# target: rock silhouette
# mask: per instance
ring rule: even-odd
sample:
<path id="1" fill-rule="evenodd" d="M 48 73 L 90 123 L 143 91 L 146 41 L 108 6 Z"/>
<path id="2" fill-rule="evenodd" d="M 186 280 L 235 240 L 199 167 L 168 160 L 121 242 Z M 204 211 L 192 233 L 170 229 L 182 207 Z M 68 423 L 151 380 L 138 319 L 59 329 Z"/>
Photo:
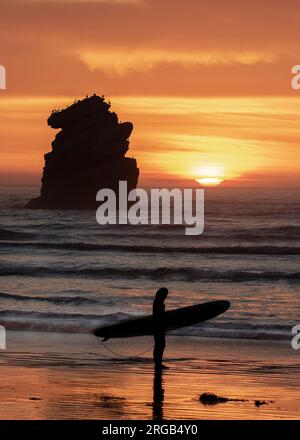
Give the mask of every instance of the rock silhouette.
<path id="1" fill-rule="evenodd" d="M 204 393 L 199 396 L 199 401 L 204 405 L 215 405 L 220 403 L 235 402 L 249 402 L 249 400 L 245 399 L 241 399 L 222 397 L 215 395 L 217 394 L 211 393 Z M 255 399 L 254 404 L 257 407 L 259 407 L 266 404 L 273 403 L 275 401 L 256 400 Z"/>
<path id="2" fill-rule="evenodd" d="M 45 164 L 43 172 L 41 193 L 39 197 L 30 200 L 26 207 L 34 209 L 95 209 L 99 204 L 96 200 L 96 192 L 102 188 L 112 188 L 117 194 L 120 179 L 127 181 L 128 191 L 135 188 L 138 182 L 139 170 L 135 159 L 124 157 L 129 147 L 129 138 L 133 129 L 132 122 L 119 123 L 117 114 L 110 111 L 110 103 L 105 102 L 105 98 L 95 95 L 75 102 L 64 110 L 54 110 L 48 119 L 48 125 L 55 129 L 60 128 L 52 143 L 52 151 L 45 154 Z"/>
<path id="3" fill-rule="evenodd" d="M 234 399 L 225 397 L 221 397 L 216 395 L 213 393 L 204 393 L 200 395 L 199 400 L 202 404 L 207 405 L 215 405 L 219 403 L 225 403 L 234 401 L 235 402 L 247 402 L 247 400 L 243 399 Z"/>

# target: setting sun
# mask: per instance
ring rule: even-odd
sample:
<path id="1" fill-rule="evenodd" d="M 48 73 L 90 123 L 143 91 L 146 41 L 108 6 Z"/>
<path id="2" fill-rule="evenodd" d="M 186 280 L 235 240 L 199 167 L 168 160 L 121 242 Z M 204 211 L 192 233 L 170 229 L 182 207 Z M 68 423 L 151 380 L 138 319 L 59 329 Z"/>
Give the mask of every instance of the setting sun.
<path id="1" fill-rule="evenodd" d="M 202 176 L 197 179 L 195 179 L 200 185 L 205 186 L 217 186 L 221 184 L 224 180 L 223 177 L 224 173 L 224 169 L 222 167 L 215 165 L 211 165 L 207 166 L 204 166 L 197 170 L 198 174 L 198 175 Z"/>
<path id="2" fill-rule="evenodd" d="M 200 184 L 204 186 L 216 186 L 220 185 L 223 181 L 222 179 L 214 177 L 203 177 L 195 180 Z"/>

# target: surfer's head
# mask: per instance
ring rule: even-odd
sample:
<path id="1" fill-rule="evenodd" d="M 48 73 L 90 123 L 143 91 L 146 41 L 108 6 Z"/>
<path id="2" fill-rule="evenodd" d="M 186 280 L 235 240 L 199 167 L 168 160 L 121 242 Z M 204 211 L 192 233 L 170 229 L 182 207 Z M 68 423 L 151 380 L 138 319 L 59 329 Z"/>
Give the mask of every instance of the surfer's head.
<path id="1" fill-rule="evenodd" d="M 168 289 L 164 287 L 160 288 L 156 293 L 156 299 L 158 299 L 162 301 L 163 301 L 167 298 L 168 294 Z"/>

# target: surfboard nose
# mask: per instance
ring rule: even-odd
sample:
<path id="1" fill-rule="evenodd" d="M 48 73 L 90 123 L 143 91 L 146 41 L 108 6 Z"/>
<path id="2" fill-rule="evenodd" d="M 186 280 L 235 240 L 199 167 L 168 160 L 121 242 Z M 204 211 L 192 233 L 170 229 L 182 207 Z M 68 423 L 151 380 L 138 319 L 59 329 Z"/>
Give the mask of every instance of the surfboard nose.
<path id="1" fill-rule="evenodd" d="M 229 301 L 225 300 L 220 300 L 219 302 L 222 307 L 224 311 L 224 312 L 230 308 L 231 304 Z"/>
<path id="2" fill-rule="evenodd" d="M 101 329 L 97 328 L 99 329 L 95 329 L 93 332 L 94 335 L 98 337 L 104 336 L 101 331 Z"/>

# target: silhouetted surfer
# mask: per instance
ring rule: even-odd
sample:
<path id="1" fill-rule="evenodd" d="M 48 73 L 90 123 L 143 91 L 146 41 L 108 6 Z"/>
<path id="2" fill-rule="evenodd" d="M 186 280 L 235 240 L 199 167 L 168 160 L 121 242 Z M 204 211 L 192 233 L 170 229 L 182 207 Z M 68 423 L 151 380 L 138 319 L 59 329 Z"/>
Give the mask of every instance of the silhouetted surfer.
<path id="1" fill-rule="evenodd" d="M 153 355 L 155 364 L 155 368 L 159 369 L 166 368 L 162 363 L 163 359 L 163 355 L 165 347 L 165 321 L 164 323 L 165 306 L 164 302 L 167 297 L 168 293 L 168 289 L 163 287 L 156 292 L 156 296 L 153 303 L 153 310 L 154 332 L 154 348 Z"/>

